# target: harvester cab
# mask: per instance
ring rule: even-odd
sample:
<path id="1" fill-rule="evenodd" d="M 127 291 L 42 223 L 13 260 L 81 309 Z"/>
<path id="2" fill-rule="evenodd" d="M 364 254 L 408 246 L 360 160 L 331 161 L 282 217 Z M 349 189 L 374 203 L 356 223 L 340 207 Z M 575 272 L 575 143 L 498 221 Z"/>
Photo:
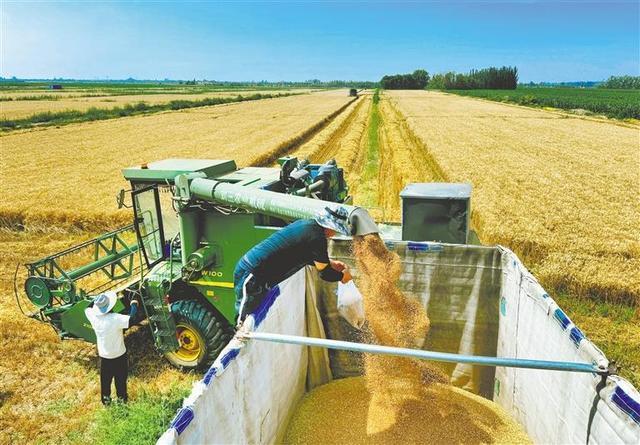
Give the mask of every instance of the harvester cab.
<path id="1" fill-rule="evenodd" d="M 95 335 L 83 312 L 95 294 L 109 289 L 115 290 L 121 297 L 115 311 L 125 312 L 132 298 L 141 300 L 157 348 L 174 365 L 186 368 L 202 367 L 211 362 L 232 336 L 236 316 L 233 274 L 236 263 L 247 250 L 292 220 L 313 217 L 327 206 L 345 206 L 356 221 L 365 218 L 360 210 L 349 205 L 348 188 L 342 171 L 333 160 L 320 165 L 288 157 L 279 160 L 280 168 L 238 167 L 233 160 L 169 159 L 124 169 L 122 174 L 131 184 L 130 190 L 119 194 L 118 204 L 133 209 L 133 224 L 27 265 L 26 295 L 37 308 L 33 317 L 51 324 L 62 338 L 77 338 L 95 342 Z M 131 196 L 131 205 L 126 205 L 128 191 Z"/>

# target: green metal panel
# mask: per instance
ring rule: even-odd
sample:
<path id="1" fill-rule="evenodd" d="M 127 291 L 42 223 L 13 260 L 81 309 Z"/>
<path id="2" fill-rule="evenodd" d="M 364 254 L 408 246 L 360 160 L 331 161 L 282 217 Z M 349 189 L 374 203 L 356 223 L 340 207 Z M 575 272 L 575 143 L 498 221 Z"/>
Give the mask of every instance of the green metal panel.
<path id="1" fill-rule="evenodd" d="M 120 273 L 109 274 L 107 270 L 104 271 L 111 278 L 115 280 L 127 277 L 131 275 L 133 257 L 132 254 L 138 250 L 138 243 L 129 245 L 122 244 L 122 250 L 118 250 L 116 245 L 108 248 L 101 244 L 97 244 L 94 257 L 95 261 L 91 262 L 71 271 L 67 272 L 68 279 L 75 280 L 85 276 L 107 266 L 112 266 L 111 269 L 120 271 Z M 126 259 L 128 263 L 122 263 L 121 259 Z"/>
<path id="2" fill-rule="evenodd" d="M 85 309 L 91 304 L 92 300 L 90 299 L 85 299 L 76 303 L 61 315 L 62 328 L 64 333 L 71 337 L 80 338 L 93 343 L 96 343 L 96 338 L 95 333 L 90 323 L 85 314 Z M 122 312 L 125 308 L 124 304 L 118 299 L 112 311 L 118 313 Z"/>
<path id="3" fill-rule="evenodd" d="M 188 209 L 181 210 L 179 214 L 180 237 L 181 243 L 181 260 L 183 265 L 186 265 L 190 255 L 198 249 L 198 244 L 200 221 L 202 213 L 199 209 Z"/>
<path id="4" fill-rule="evenodd" d="M 254 167 L 246 167 L 241 169 L 217 178 L 218 180 L 235 184 L 251 188 L 261 188 L 267 186 L 280 179 L 280 170 L 276 168 Z"/>
<path id="5" fill-rule="evenodd" d="M 232 324 L 235 319 L 235 297 L 233 285 L 233 275 L 235 267 L 240 258 L 251 248 L 278 229 L 267 227 L 255 227 L 253 214 L 240 213 L 228 215 L 210 212 L 200 215 L 204 218 L 202 241 L 209 244 L 214 244 L 218 247 L 217 251 L 221 253 L 220 258 L 216 258 L 214 266 L 204 269 L 199 277 L 188 282 L 197 288 L 222 314 Z"/>
<path id="6" fill-rule="evenodd" d="M 124 176 L 127 180 L 135 182 L 163 182 L 167 181 L 172 182 L 177 175 L 195 172 L 201 172 L 211 178 L 226 174 L 235 171 L 237 167 L 234 160 L 213 160 L 191 159 L 167 159 L 147 164 L 146 168 L 139 166 L 126 168 L 122 170 Z"/>

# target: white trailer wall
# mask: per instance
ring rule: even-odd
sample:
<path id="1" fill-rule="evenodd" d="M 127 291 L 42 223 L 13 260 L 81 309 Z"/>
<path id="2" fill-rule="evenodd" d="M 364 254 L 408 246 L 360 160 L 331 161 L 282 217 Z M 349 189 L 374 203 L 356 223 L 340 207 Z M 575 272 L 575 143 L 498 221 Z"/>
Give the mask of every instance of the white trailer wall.
<path id="1" fill-rule="evenodd" d="M 169 429 L 159 440 L 159 444 L 262 444 L 275 443 L 282 433 L 292 411 L 304 393 L 307 374 L 307 349 L 298 346 L 267 343 L 246 343 L 234 339 L 223 351 L 201 381 L 196 384 L 191 394 L 183 403 L 183 408 L 178 412 Z M 306 335 L 305 306 L 305 273 L 303 269 L 271 291 L 266 299 L 252 316 L 256 331 Z"/>
<path id="2" fill-rule="evenodd" d="M 424 304 L 432 320 L 431 338 L 427 338 L 424 348 L 467 354 L 550 360 L 590 362 L 605 366 L 608 360 L 579 330 L 557 306 L 511 251 L 506 249 L 429 243 L 393 242 L 387 245 L 401 256 L 404 268 L 400 283 L 404 291 Z M 213 444 L 276 443 L 280 438 L 292 410 L 306 389 L 331 379 L 326 350 L 262 342 L 243 344 L 234 340 L 194 389 L 159 442 L 163 444 Z M 493 399 L 513 415 L 536 443 L 640 444 L 640 395 L 626 380 L 613 376 L 604 380 L 596 375 L 562 372 L 454 365 L 447 368 L 454 384 Z M 301 271 L 276 288 L 254 315 L 256 331 L 326 337 L 359 341 L 355 332 L 337 316 L 333 286 L 319 282 L 313 271 Z M 331 368 L 337 376 L 359 373 L 358 354 L 337 351 L 331 353 Z M 350 262 L 348 241 L 332 242 L 332 256 Z M 319 324 L 316 297 L 322 319 Z"/>
<path id="3" fill-rule="evenodd" d="M 640 394 L 628 381 L 616 376 L 603 378 L 595 374 L 529 370 L 512 368 L 497 368 L 494 400 L 506 409 L 521 424 L 536 443 L 573 444 L 607 444 L 622 443 L 640 445 Z M 594 363 L 605 368 L 609 365 L 607 358 L 571 321 L 526 269 L 514 253 L 501 247 L 503 283 L 500 301 L 500 317 L 497 355 L 503 357 L 526 358 Z"/>

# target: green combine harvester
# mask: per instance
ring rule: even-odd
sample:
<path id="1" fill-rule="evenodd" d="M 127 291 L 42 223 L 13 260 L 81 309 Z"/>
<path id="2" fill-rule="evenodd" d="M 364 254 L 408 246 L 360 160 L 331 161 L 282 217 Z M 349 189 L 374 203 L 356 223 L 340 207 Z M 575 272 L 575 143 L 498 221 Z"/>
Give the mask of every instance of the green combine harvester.
<path id="1" fill-rule="evenodd" d="M 157 348 L 173 365 L 184 368 L 201 368 L 210 364 L 233 335 L 236 315 L 233 274 L 236 263 L 250 248 L 293 220 L 312 217 L 328 208 L 344 207 L 347 211 L 353 235 L 368 233 L 376 226 L 365 209 L 352 206 L 342 169 L 332 160 L 324 164 L 314 164 L 291 157 L 279 159 L 280 168 L 237 167 L 233 160 L 205 160 L 169 159 L 124 169 L 122 174 L 132 184 L 129 191 L 120 191 L 118 206 L 133 208 L 133 224 L 26 265 L 28 273 L 24 288 L 28 298 L 38 309 L 32 316 L 53 326 L 62 339 L 72 338 L 95 342 L 95 335 L 83 312 L 96 294 L 106 290 L 116 291 L 121 298 L 113 311 L 126 312 L 132 299 L 140 299 Z M 403 239 L 468 243 L 470 186 L 451 184 L 412 184 L 403 191 L 403 226 L 381 226 L 381 230 Z M 128 205 L 127 192 L 132 196 Z"/>

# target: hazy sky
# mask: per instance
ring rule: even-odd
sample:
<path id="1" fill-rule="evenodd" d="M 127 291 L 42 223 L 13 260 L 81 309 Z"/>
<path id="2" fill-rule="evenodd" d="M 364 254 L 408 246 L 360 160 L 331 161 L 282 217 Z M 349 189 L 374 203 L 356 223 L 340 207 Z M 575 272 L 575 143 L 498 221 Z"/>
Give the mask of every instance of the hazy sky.
<path id="1" fill-rule="evenodd" d="M 439 1 L 404 3 L 376 2 L 347 3 L 337 2 L 122 2 L 114 1 L 68 2 L 14 2 L 1 0 L 1 57 L 0 75 L 32 78 L 55 77 L 94 79 L 99 78 L 258 80 L 356 79 L 377 80 L 383 75 L 423 68 L 432 73 L 451 70 L 462 71 L 489 66 L 517 65 L 521 81 L 599 80 L 618 74 L 640 74 L 639 0 L 615 2 L 547 1 Z"/>

